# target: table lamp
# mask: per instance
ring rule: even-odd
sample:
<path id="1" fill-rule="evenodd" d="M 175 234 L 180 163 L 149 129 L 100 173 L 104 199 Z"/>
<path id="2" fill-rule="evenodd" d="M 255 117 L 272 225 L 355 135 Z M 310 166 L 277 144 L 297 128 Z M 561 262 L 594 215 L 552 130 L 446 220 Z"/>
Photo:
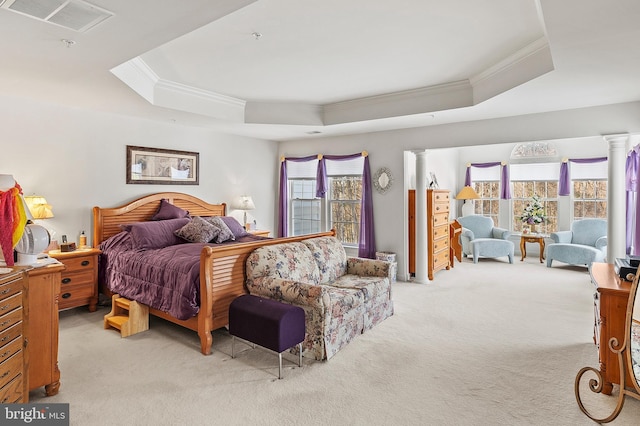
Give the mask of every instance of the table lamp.
<path id="1" fill-rule="evenodd" d="M 455 198 L 458 200 L 464 200 L 464 203 L 462 207 L 462 216 L 468 216 L 474 214 L 474 202 L 469 200 L 479 199 L 480 197 L 474 189 L 470 186 L 464 186 L 456 196 Z"/>
<path id="2" fill-rule="evenodd" d="M 255 205 L 253 201 L 251 196 L 244 195 L 239 197 L 238 201 L 234 204 L 234 208 L 240 210 L 244 210 L 244 218 L 243 222 L 245 229 L 250 230 L 250 225 L 247 221 L 247 211 L 255 209 Z"/>

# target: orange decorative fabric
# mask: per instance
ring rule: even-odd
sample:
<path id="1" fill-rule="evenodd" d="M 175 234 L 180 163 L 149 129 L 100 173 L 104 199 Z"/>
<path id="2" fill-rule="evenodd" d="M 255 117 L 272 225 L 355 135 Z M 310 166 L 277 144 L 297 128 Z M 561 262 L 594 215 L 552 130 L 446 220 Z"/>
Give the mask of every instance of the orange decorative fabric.
<path id="1" fill-rule="evenodd" d="M 16 183 L 14 187 L 6 191 L 0 191 L 0 244 L 6 264 L 9 266 L 14 266 L 13 255 L 13 249 L 21 238 L 27 221 L 27 215 L 24 206 L 19 197 L 22 193 L 21 187 Z"/>

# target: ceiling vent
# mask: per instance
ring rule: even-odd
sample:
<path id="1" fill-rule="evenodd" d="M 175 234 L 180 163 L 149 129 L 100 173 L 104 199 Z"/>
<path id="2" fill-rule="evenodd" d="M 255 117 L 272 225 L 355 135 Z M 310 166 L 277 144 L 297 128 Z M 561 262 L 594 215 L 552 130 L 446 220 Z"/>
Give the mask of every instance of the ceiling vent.
<path id="1" fill-rule="evenodd" d="M 0 8 L 9 10 L 43 21 L 51 23 L 80 32 L 84 32 L 90 29 L 112 16 L 113 13 L 81 0 L 0 0 Z"/>

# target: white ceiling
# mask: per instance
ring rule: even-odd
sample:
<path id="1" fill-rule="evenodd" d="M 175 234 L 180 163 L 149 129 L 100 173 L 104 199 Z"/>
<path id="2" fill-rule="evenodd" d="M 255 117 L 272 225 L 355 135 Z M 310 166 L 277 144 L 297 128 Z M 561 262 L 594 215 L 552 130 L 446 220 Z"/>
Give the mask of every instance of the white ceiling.
<path id="1" fill-rule="evenodd" d="M 115 14 L 86 32 L 78 32 L 0 8 L 0 94 L 216 129 L 225 132 L 269 139 L 286 140 L 435 125 L 640 100 L 640 0 L 488 0 L 347 0 L 183 0 L 175 2 L 144 0 L 89 0 L 93 4 Z M 61 39 L 74 40 L 69 48 Z"/>

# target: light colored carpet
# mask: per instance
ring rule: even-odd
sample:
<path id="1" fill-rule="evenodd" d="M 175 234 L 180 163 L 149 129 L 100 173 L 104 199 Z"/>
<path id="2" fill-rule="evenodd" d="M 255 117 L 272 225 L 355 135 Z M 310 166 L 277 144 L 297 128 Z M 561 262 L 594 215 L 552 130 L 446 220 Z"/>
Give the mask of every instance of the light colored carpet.
<path id="1" fill-rule="evenodd" d="M 231 339 L 225 330 L 215 332 L 212 356 L 201 356 L 196 334 L 152 317 L 150 331 L 124 339 L 114 330 L 103 330 L 102 317 L 109 310 L 104 307 L 92 314 L 81 308 L 61 312 L 59 363 L 62 383 L 59 395 L 47 398 L 39 391 L 31 391 L 31 402 L 70 402 L 71 425 L 203 425 L 207 424 L 352 425 L 584 425 L 594 424 L 578 410 L 573 391 L 574 378 L 581 366 L 597 366 L 597 353 L 593 341 L 593 289 L 586 268 L 568 267 L 547 268 L 532 258 L 512 265 L 498 260 L 481 259 L 478 265 L 466 260 L 449 271 L 438 272 L 432 284 L 394 283 L 395 315 L 359 337 L 326 363 L 304 359 L 303 369 L 295 366 L 296 357 L 287 353 L 283 380 L 277 380 L 277 355 L 260 349 L 248 350 L 235 359 L 230 359 Z M 629 398 L 614 425 L 637 425 L 640 418 L 640 402 Z M 616 398 L 595 394 L 589 401 L 604 412 L 613 408 Z"/>

